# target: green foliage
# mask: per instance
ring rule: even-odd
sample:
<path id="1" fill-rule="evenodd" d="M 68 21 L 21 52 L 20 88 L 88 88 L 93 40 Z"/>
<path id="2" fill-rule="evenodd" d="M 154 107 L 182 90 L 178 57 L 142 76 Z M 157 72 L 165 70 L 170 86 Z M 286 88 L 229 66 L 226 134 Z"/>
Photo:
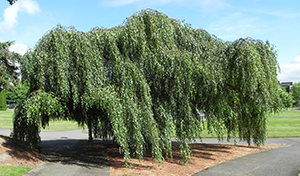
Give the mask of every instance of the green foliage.
<path id="1" fill-rule="evenodd" d="M 291 108 L 293 106 L 293 102 L 294 102 L 292 94 L 287 92 L 285 87 L 279 86 L 277 87 L 279 87 L 278 92 L 280 98 L 284 108 Z"/>
<path id="2" fill-rule="evenodd" d="M 14 86 L 14 90 L 10 90 L 6 91 L 6 98 L 7 104 L 12 105 L 10 104 L 15 104 L 15 105 L 19 104 L 26 99 L 29 88 L 30 87 L 24 84 L 21 84 L 19 85 L 15 87 Z"/>
<path id="3" fill-rule="evenodd" d="M 189 145 L 195 137 L 200 136 L 205 124 L 199 115 L 199 111 L 206 113 L 207 125 L 210 133 L 216 133 L 222 139 L 225 133 L 229 139 L 238 137 L 250 144 L 252 138 L 254 143 L 258 145 L 263 144 L 265 138 L 266 118 L 265 113 L 279 110 L 277 90 L 276 69 L 277 65 L 275 52 L 271 44 L 247 38 L 237 40 L 231 43 L 223 41 L 209 34 L 205 31 L 192 29 L 188 24 L 169 18 L 165 15 L 150 9 L 137 12 L 125 21 L 123 25 L 110 29 L 96 28 L 86 33 L 79 32 L 75 29 L 58 26 L 43 36 L 33 51 L 28 53 L 21 62 L 22 77 L 30 82 L 30 89 L 31 95 L 19 108 L 14 120 L 14 130 L 15 138 L 27 141 L 35 145 L 39 139 L 38 133 L 41 127 L 45 127 L 50 119 L 60 118 L 76 120 L 80 125 L 88 125 L 90 140 L 92 135 L 106 137 L 111 134 L 120 146 L 120 151 L 124 153 L 124 159 L 129 162 L 131 155 L 141 159 L 148 152 L 160 162 L 165 157 L 172 157 L 172 147 L 171 138 L 175 135 L 180 144 L 180 149 L 184 162 L 189 162 L 191 151 Z"/>
<path id="4" fill-rule="evenodd" d="M 7 42 L 1 43 L 0 41 L 0 90 L 3 89 L 10 89 L 12 86 L 17 84 L 19 80 L 18 79 L 18 75 L 16 63 L 20 60 L 21 56 L 18 54 L 14 52 L 10 52 L 9 50 L 9 46 L 10 46 L 14 43 L 12 42 Z"/>
<path id="5" fill-rule="evenodd" d="M 12 134 L 13 138 L 17 140 L 26 141 L 30 146 L 34 146 L 40 142 L 40 138 L 39 133 L 41 127 L 45 128 L 49 124 L 49 120 L 54 117 L 61 117 L 64 110 L 64 106 L 57 98 L 52 95 L 41 90 L 37 90 L 39 91 L 32 92 L 29 97 L 21 104 L 18 107 L 15 111 L 13 122 L 13 126 L 14 130 Z"/>
<path id="6" fill-rule="evenodd" d="M 6 97 L 5 90 L 1 89 L 3 90 L 0 90 L 0 111 L 6 111 L 7 110 Z"/>
<path id="7" fill-rule="evenodd" d="M 291 89 L 293 98 L 295 102 L 295 105 L 299 106 L 300 104 L 300 82 L 296 83 L 295 82 Z"/>

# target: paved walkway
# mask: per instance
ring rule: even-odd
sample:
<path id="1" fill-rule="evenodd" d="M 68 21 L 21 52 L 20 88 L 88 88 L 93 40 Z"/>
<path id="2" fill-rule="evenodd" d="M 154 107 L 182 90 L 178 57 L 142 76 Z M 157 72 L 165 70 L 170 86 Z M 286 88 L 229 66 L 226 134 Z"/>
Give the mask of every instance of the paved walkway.
<path id="1" fill-rule="evenodd" d="M 79 145 L 79 140 L 85 140 L 89 137 L 79 129 L 74 131 L 58 132 L 41 132 L 42 145 L 48 153 L 48 159 L 36 168 L 24 175 L 27 176 L 44 176 L 61 175 L 66 176 L 70 175 L 74 176 L 79 175 L 109 175 L 109 165 L 105 159 L 100 156 L 94 164 L 81 159 L 81 154 L 85 149 Z M 300 169 L 300 138 L 269 138 L 266 143 L 271 143 L 288 144 L 289 146 L 267 151 L 245 156 L 237 159 L 214 166 L 196 174 L 193 176 L 247 176 L 297 176 Z M 218 142 L 217 139 L 203 139 L 202 143 L 229 143 L 227 142 Z M 6 130 L 0 129 L 0 134 L 6 135 L 10 135 L 10 130 Z M 73 147 L 80 151 L 77 153 L 70 153 L 70 151 L 74 151 Z M 60 159 L 63 155 L 64 159 Z M 55 157 L 60 157 L 59 160 Z M 53 155 L 50 153 L 56 153 Z"/>
<path id="2" fill-rule="evenodd" d="M 86 133 L 82 133 L 82 130 L 73 130 L 75 131 L 53 132 L 41 132 L 40 135 L 42 140 L 41 144 L 43 148 L 43 152 L 45 153 L 45 161 L 37 167 L 22 176 L 83 176 L 81 175 L 88 176 L 109 176 L 110 167 L 108 162 L 104 156 L 98 153 L 102 151 L 96 151 L 87 146 L 90 144 L 82 141 L 88 139 L 88 135 Z M 11 130 L 4 129 L 0 129 L 0 134 L 10 136 Z"/>
<path id="3" fill-rule="evenodd" d="M 90 176 L 100 175 L 103 176 L 109 176 L 110 167 L 108 162 L 104 156 L 89 149 L 86 142 L 80 142 L 80 140 L 87 140 L 89 136 L 85 133 L 82 133 L 82 130 L 74 130 L 76 131 L 54 132 L 41 132 L 40 135 L 42 140 L 41 144 L 46 155 L 46 161 L 23 176 L 83 176 L 81 175 Z"/>
<path id="4" fill-rule="evenodd" d="M 194 176 L 297 176 L 300 171 L 300 138 L 271 138 L 267 139 L 267 143 L 272 143 L 287 144 L 291 146 L 289 146 L 267 151 L 245 156 L 240 158 L 211 167 L 204 171 L 194 174 Z"/>

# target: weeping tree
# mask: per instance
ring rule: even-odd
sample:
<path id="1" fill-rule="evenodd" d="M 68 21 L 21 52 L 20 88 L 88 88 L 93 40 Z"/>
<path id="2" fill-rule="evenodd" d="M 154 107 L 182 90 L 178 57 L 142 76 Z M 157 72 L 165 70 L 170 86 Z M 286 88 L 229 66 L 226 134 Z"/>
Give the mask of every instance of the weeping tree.
<path id="1" fill-rule="evenodd" d="M 58 26 L 44 35 L 37 44 L 34 50 L 26 54 L 22 64 L 22 76 L 30 82 L 30 95 L 15 112 L 13 138 L 28 141 L 32 146 L 39 142 L 39 130 L 49 124 L 49 120 L 58 119 L 69 119 L 77 121 L 79 125 L 88 127 L 90 141 L 95 136 L 107 137 L 109 134 L 118 143 L 126 161 L 132 156 L 142 159 L 145 154 L 150 152 L 159 162 L 165 157 L 172 157 L 172 137 L 176 137 L 180 145 L 180 151 L 185 162 L 189 160 L 191 153 L 189 145 L 195 138 L 201 138 L 201 131 L 206 128 L 212 133 L 217 133 L 220 139 L 227 133 L 227 138 L 239 138 L 260 145 L 264 143 L 266 134 L 266 112 L 279 111 L 281 102 L 277 102 L 276 53 L 271 45 L 254 39 L 239 39 L 233 42 L 225 42 L 211 35 L 204 30 L 195 30 L 189 25 L 181 21 L 169 18 L 165 15 L 154 10 L 140 10 L 125 21 L 122 25 L 111 29 L 95 28 L 86 33 L 80 32 L 75 29 Z M 199 115 L 200 112 L 205 112 L 207 121 L 207 127 Z"/>
<path id="2" fill-rule="evenodd" d="M 232 108 L 230 113 L 234 116 L 228 116 L 229 118 L 225 120 L 225 124 L 229 132 L 233 134 L 237 133 L 239 138 L 248 142 L 249 144 L 251 139 L 253 139 L 254 143 L 259 145 L 264 143 L 266 136 L 266 112 L 276 112 L 282 108 L 282 103 L 278 94 L 278 82 L 276 76 L 277 65 L 276 56 L 276 52 L 273 47 L 268 42 L 264 43 L 261 41 L 248 38 L 244 39 L 240 39 L 235 41 L 228 46 L 225 51 L 226 59 L 223 70 L 226 71 L 225 76 L 224 90 L 226 90 L 226 99 L 231 100 L 226 103 Z"/>

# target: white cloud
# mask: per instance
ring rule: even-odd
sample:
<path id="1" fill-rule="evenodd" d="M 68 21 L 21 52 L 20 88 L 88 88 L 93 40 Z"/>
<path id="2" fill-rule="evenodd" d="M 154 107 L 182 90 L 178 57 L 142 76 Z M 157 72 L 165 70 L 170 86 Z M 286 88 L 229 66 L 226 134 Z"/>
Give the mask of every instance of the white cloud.
<path id="1" fill-rule="evenodd" d="M 18 23 L 18 13 L 21 12 L 23 12 L 32 15 L 37 13 L 40 12 L 39 6 L 36 1 L 30 0 L 18 0 L 15 4 L 6 8 L 3 15 L 4 19 L 1 23 L 0 21 L 0 32 L 12 35 L 13 33 L 14 35 L 14 28 Z"/>
<path id="2" fill-rule="evenodd" d="M 280 73 L 278 75 L 278 80 L 282 82 L 289 81 L 296 82 L 300 82 L 300 55 L 296 57 L 295 57 L 293 61 L 289 63 L 284 64 L 280 64 Z"/>
<path id="3" fill-rule="evenodd" d="M 219 20 L 214 21 L 210 23 L 207 30 L 221 38 L 225 40 L 229 40 L 230 41 L 235 40 L 241 37 L 244 37 L 253 36 L 256 34 L 264 33 L 266 29 L 266 24 L 260 22 L 260 19 L 254 16 L 249 16 L 241 12 L 237 12 L 232 14 L 222 17 L 221 16 Z"/>
<path id="4" fill-rule="evenodd" d="M 19 55 L 24 55 L 29 48 L 25 45 L 23 44 L 14 44 L 13 46 L 12 44 L 9 48 L 10 51 L 12 52 L 12 51 L 21 54 Z"/>

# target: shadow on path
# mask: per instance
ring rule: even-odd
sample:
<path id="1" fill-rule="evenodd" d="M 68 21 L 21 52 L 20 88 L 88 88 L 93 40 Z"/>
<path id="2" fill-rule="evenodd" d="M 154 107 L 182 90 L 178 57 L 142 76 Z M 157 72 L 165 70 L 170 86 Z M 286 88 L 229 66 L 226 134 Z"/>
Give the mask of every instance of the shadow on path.
<path id="1" fill-rule="evenodd" d="M 41 145 L 43 154 L 45 155 L 45 159 L 43 163 L 36 168 L 24 175 L 27 176 L 57 176 L 61 175 L 65 176 L 72 175 L 109 175 L 110 168 L 109 163 L 104 154 L 107 150 L 107 148 L 115 144 L 108 144 L 102 141 L 87 142 L 86 140 L 69 139 L 65 139 L 59 140 L 50 140 L 42 141 Z"/>
<path id="2" fill-rule="evenodd" d="M 109 167 L 109 163 L 106 159 L 104 155 L 106 151 L 107 146 L 101 141 L 96 141 L 92 142 L 73 140 L 54 140 L 50 141 L 43 141 L 42 143 L 43 151 L 45 155 L 45 160 L 49 162 L 60 162 L 63 164 L 69 164 L 81 166 L 90 168 L 91 167 L 97 167 L 95 168 L 104 167 Z"/>

